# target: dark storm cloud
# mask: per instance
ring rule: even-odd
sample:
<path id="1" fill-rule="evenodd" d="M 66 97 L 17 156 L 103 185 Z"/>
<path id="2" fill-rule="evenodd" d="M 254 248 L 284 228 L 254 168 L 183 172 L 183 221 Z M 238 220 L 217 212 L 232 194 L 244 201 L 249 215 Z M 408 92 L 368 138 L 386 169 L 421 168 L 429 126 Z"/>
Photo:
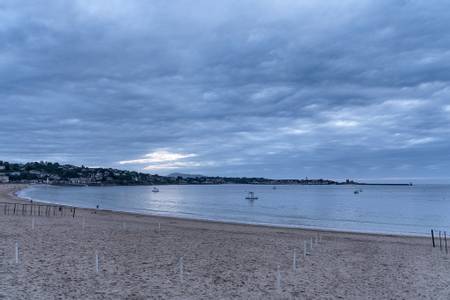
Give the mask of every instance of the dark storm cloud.
<path id="1" fill-rule="evenodd" d="M 129 168 L 160 173 L 178 171 L 210 174 L 278 177 L 387 178 L 448 178 L 449 157 L 450 82 L 450 37 L 447 33 L 450 5 L 443 1 L 329 1 L 321 4 L 310 1 L 178 1 L 37 1 L 31 2 L 8 1 L 0 3 L 0 157 L 6 161 L 55 160 L 71 163 Z"/>

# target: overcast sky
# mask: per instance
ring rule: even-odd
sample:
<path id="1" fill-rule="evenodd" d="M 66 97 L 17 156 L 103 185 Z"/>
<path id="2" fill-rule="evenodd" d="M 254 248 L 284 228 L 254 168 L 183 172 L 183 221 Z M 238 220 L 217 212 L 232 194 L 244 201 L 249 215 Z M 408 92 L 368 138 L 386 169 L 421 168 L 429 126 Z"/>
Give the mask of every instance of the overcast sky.
<path id="1" fill-rule="evenodd" d="M 450 1 L 365 1 L 361 0 L 313 1 L 241 1 L 223 0 L 211 1 L 115 1 L 111 0 L 99 1 L 34 1 L 2 0 L 0 7 L 0 160 L 21 162 L 42 160 L 136 170 L 161 174 L 180 172 L 225 176 L 260 176 L 276 178 L 320 177 L 337 179 L 421 181 L 442 182 L 450 179 Z"/>

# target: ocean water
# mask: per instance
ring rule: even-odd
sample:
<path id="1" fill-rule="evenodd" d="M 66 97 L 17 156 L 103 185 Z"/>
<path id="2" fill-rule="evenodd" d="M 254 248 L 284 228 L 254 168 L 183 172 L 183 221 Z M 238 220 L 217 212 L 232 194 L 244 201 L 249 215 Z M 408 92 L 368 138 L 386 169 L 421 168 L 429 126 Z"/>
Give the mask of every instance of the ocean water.
<path id="1" fill-rule="evenodd" d="M 21 191 L 19 196 L 47 202 L 90 208 L 95 208 L 97 204 L 103 209 L 199 219 L 204 219 L 257 224 L 262 224 L 292 227 L 318 228 L 348 231 L 426 235 L 431 228 L 450 231 L 450 185 L 381 186 L 312 186 L 290 185 L 273 186 L 259 185 L 180 185 L 158 186 L 160 192 L 152 193 L 152 186 L 73 187 L 67 187 L 38 185 Z M 249 191 L 254 192 L 258 199 L 251 201 L 245 199 Z M 354 190 L 363 189 L 359 194 L 354 194 Z"/>

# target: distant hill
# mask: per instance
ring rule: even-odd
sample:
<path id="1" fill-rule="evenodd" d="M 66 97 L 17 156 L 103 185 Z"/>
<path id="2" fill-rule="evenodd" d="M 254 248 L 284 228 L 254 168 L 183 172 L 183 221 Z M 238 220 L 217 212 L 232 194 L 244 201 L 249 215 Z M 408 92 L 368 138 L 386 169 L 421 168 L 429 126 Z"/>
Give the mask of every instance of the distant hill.
<path id="1" fill-rule="evenodd" d="M 252 184 L 275 185 L 289 184 L 308 185 L 328 185 L 353 184 L 366 185 L 366 183 L 360 183 L 348 180 L 341 182 L 325 179 L 270 179 L 259 177 L 213 177 L 200 175 L 180 173 L 173 173 L 168 176 L 155 175 L 133 171 L 105 168 L 78 166 L 48 162 L 11 163 L 0 160 L 0 183 L 40 183 L 56 185 L 157 185 L 180 184 Z"/>
<path id="2" fill-rule="evenodd" d="M 166 176 L 174 178 L 180 177 L 183 178 L 202 178 L 207 176 L 196 174 L 192 174 L 180 173 L 174 172 L 176 173 L 172 173 Z"/>

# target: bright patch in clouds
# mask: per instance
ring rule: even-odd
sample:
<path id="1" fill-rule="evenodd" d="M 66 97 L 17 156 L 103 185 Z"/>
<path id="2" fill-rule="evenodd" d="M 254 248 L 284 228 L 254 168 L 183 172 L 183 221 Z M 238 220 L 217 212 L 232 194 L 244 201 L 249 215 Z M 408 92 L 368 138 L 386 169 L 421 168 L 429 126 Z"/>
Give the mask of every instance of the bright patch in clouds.
<path id="1" fill-rule="evenodd" d="M 123 164 L 137 164 L 154 163 L 158 163 L 174 161 L 197 156 L 196 154 L 187 154 L 170 152 L 165 150 L 159 150 L 154 152 L 146 154 L 143 158 L 132 160 L 121 161 L 118 163 Z"/>
<path id="2" fill-rule="evenodd" d="M 161 149 L 147 154 L 142 158 L 131 160 L 120 161 L 119 164 L 123 165 L 128 164 L 140 165 L 141 164 L 146 164 L 146 166 L 141 167 L 143 170 L 150 171 L 171 170 L 176 169 L 190 169 L 202 167 L 209 167 L 218 166 L 217 162 L 212 160 L 201 161 L 189 160 L 199 155 L 192 153 L 181 153 L 173 152 L 163 149 Z M 227 163 L 233 163 L 231 162 L 227 161 Z"/>
<path id="3" fill-rule="evenodd" d="M 356 121 L 350 120 L 337 120 L 329 124 L 333 127 L 356 127 L 360 124 Z"/>
<path id="4" fill-rule="evenodd" d="M 143 169 L 148 171 L 167 170 L 173 169 L 188 168 L 192 168 L 204 166 L 204 164 L 197 162 L 170 162 L 172 163 L 167 163 L 155 164 L 144 167 Z"/>
<path id="5" fill-rule="evenodd" d="M 434 142 L 438 140 L 437 138 L 431 137 L 424 137 L 422 138 L 414 138 L 407 141 L 406 144 L 408 146 L 412 146 L 426 144 Z"/>
<path id="6" fill-rule="evenodd" d="M 389 100 L 384 102 L 383 104 L 387 107 L 401 109 L 405 110 L 410 109 L 415 109 L 425 105 L 426 101 L 419 99 L 398 99 L 394 100 Z"/>

